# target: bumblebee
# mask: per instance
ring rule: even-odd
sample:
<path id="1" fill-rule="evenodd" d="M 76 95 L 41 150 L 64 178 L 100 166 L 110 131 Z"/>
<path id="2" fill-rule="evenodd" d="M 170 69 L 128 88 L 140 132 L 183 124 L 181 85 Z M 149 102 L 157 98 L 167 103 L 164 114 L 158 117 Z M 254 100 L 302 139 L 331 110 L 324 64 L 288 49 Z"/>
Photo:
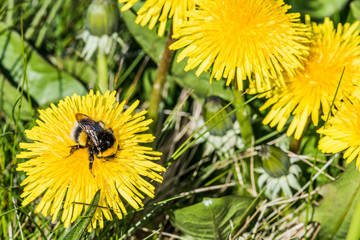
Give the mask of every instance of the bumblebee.
<path id="1" fill-rule="evenodd" d="M 116 138 L 111 128 L 105 128 L 105 124 L 101 121 L 96 121 L 88 116 L 84 114 L 80 113 L 76 113 L 75 116 L 77 121 L 74 126 L 71 132 L 71 139 L 75 142 L 79 144 L 75 146 L 71 146 L 70 155 L 80 148 L 87 148 L 89 155 L 89 170 L 94 177 L 96 176 L 92 173 L 92 169 L 95 155 L 98 158 L 104 158 L 108 160 L 112 158 L 116 155 L 118 148 L 118 143 Z"/>

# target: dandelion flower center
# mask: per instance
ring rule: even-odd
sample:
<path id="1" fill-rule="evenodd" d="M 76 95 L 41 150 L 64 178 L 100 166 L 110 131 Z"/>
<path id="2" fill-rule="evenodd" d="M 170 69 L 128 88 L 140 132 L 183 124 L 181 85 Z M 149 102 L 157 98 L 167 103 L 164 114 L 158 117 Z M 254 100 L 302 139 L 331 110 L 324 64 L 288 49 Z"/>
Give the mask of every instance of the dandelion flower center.
<path id="1" fill-rule="evenodd" d="M 302 62 L 308 53 L 308 28 L 300 22 L 298 13 L 286 13 L 290 6 L 284 5 L 283 1 L 264 0 L 243 0 L 235 1 L 231 0 L 219 1 L 202 0 L 196 2 L 200 8 L 186 12 L 189 20 L 180 26 L 180 30 L 173 36 L 179 40 L 171 45 L 169 49 L 178 49 L 184 47 L 177 60 L 180 61 L 186 57 L 189 57 L 185 71 L 198 67 L 196 74 L 199 75 L 212 67 L 212 76 L 216 79 L 227 78 L 227 86 L 236 77 L 239 89 L 243 89 L 242 81 L 248 78 L 251 84 L 259 92 L 269 90 L 273 85 L 284 86 L 282 74 L 285 70 L 291 76 L 295 75 L 296 68 L 302 68 Z"/>
<path id="2" fill-rule="evenodd" d="M 257 50 L 261 50 L 266 58 L 272 53 L 271 47 L 276 46 L 281 47 L 283 42 L 276 41 L 278 38 L 277 34 L 282 34 L 286 35 L 287 32 L 292 32 L 292 30 L 288 16 L 284 13 L 281 7 L 275 5 L 268 1 L 263 1 L 262 5 L 252 1 L 225 1 L 218 4 L 221 6 L 213 6 L 222 9 L 227 9 L 226 13 L 223 11 L 219 13 L 210 9 L 206 9 L 208 14 L 212 17 L 210 21 L 204 22 L 209 26 L 206 28 L 211 29 L 212 24 L 213 31 L 208 32 L 214 39 L 218 38 L 219 42 L 228 42 L 233 45 L 231 46 L 233 49 L 240 48 L 248 49 L 248 47 L 252 47 L 255 49 L 249 49 L 250 51 Z M 239 58 L 244 59 L 245 52 L 240 52 L 244 55 Z M 231 38 L 237 41 L 230 41 Z M 255 52 L 250 53 L 255 55 Z"/>

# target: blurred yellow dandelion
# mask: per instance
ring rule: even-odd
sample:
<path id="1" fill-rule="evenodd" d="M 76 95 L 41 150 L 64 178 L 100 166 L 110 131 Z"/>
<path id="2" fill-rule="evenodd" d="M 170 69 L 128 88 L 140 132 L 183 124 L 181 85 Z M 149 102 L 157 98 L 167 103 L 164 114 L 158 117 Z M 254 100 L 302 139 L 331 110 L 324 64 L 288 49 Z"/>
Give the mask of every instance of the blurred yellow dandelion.
<path id="1" fill-rule="evenodd" d="M 16 157 L 21 158 L 30 158 L 26 162 L 19 164 L 17 170 L 26 172 L 27 176 L 21 185 L 26 186 L 21 197 L 25 198 L 21 205 L 26 206 L 42 194 L 42 198 L 35 210 L 37 213 L 42 212 L 44 216 L 52 215 L 52 221 L 55 221 L 62 206 L 63 210 L 61 219 L 66 227 L 76 220 L 83 210 L 85 211 L 97 192 L 100 191 L 100 196 L 98 204 L 102 208 L 97 208 L 92 219 L 92 223 L 89 229 L 96 228 L 98 221 L 101 228 L 103 228 L 103 215 L 107 220 L 112 220 L 112 215 L 109 209 L 110 207 L 120 219 L 127 213 L 120 196 L 136 209 L 142 206 L 143 193 L 154 198 L 154 187 L 140 176 L 147 177 L 158 182 L 162 182 L 162 178 L 157 172 L 166 171 L 163 167 L 150 161 L 160 159 L 161 153 L 153 150 L 149 147 L 141 146 L 142 143 L 152 142 L 155 138 L 150 134 L 140 133 L 147 130 L 151 120 L 145 120 L 146 111 L 134 112 L 139 103 L 138 100 L 124 111 L 125 101 L 120 103 L 115 101 L 115 92 L 107 92 L 102 96 L 98 91 L 95 95 L 92 90 L 88 95 L 82 97 L 75 94 L 60 101 L 57 106 L 53 104 L 48 108 L 40 111 L 40 119 L 35 122 L 39 125 L 26 132 L 27 137 L 34 141 L 30 143 L 20 143 L 20 148 L 27 150 L 22 152 Z M 78 144 L 72 139 L 73 130 L 79 123 L 77 113 L 85 114 L 98 124 L 113 133 L 115 149 L 112 155 L 105 158 L 100 156 L 106 152 L 95 152 L 92 170 L 89 170 L 89 148 L 84 147 L 76 148 Z M 84 141 L 90 143 L 90 138 L 83 132 L 77 132 L 78 136 Z"/>
<path id="2" fill-rule="evenodd" d="M 153 0 L 147 0 L 137 13 L 136 23 L 144 26 L 149 23 L 149 29 L 153 29 L 157 22 L 161 22 L 158 31 L 158 35 L 160 36 L 164 35 L 167 19 L 173 18 L 173 31 L 175 34 L 178 30 L 180 24 L 184 22 L 185 18 L 185 13 L 187 10 L 191 10 L 195 8 L 194 0 L 159 0 L 161 1 Z M 120 3 L 126 3 L 121 9 L 121 11 L 125 11 L 131 8 L 138 0 L 119 0 Z"/>
<path id="3" fill-rule="evenodd" d="M 235 77 L 239 89 L 243 91 L 243 80 L 248 78 L 251 85 L 259 92 L 271 89 L 275 85 L 284 86 L 283 73 L 284 71 L 293 77 L 297 68 L 302 68 L 302 62 L 308 54 L 309 30 L 305 24 L 300 23 L 300 13 L 286 13 L 290 7 L 281 0 L 236 0 L 199 0 L 195 2 L 199 7 L 185 14 L 190 19 L 182 24 L 178 32 L 172 36 L 179 39 L 169 47 L 172 49 L 179 49 L 185 47 L 177 57 L 178 62 L 188 57 L 185 71 L 198 67 L 196 74 L 198 76 L 212 67 L 211 79 L 219 80 L 223 77 L 227 79 L 227 86 Z"/>
<path id="4" fill-rule="evenodd" d="M 357 28 L 359 23 L 341 25 L 340 23 L 335 31 L 333 22 L 326 18 L 323 24 L 312 23 L 313 35 L 313 39 L 310 49 L 309 57 L 304 66 L 304 70 L 300 71 L 295 77 L 288 77 L 286 80 L 286 87 L 280 88 L 273 91 L 271 96 L 260 109 L 260 111 L 272 106 L 270 111 L 263 121 L 263 124 L 268 124 L 272 127 L 277 126 L 278 132 L 282 129 L 291 115 L 294 116 L 287 131 L 288 136 L 293 134 L 296 139 L 300 138 L 310 116 L 313 124 L 317 127 L 320 114 L 327 114 L 336 92 L 342 73 L 345 67 L 344 74 L 335 101 L 335 106 L 339 106 L 341 100 L 347 97 L 354 91 L 354 87 L 360 83 L 360 37 Z M 308 15 L 306 18 L 307 25 L 311 25 Z"/>
<path id="5" fill-rule="evenodd" d="M 317 132 L 324 135 L 319 142 L 319 148 L 322 152 L 327 153 L 336 153 L 345 150 L 343 157 L 346 159 L 348 164 L 356 158 L 356 166 L 360 166 L 360 110 L 360 102 L 359 98 L 352 98 L 352 101 L 345 101 L 342 105 L 339 111 L 337 111 L 334 115 L 330 117 L 325 128 L 323 127 Z"/>

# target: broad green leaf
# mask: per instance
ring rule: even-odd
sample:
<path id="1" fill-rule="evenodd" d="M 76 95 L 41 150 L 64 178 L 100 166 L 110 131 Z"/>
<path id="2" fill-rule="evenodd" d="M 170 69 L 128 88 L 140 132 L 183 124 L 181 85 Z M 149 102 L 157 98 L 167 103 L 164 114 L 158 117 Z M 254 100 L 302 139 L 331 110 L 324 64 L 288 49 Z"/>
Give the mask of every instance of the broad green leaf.
<path id="1" fill-rule="evenodd" d="M 225 80 L 216 81 L 218 80 L 213 79 L 212 83 L 210 83 L 210 73 L 206 72 L 202 73 L 198 78 L 195 74 L 195 70 L 191 70 L 187 72 L 183 71 L 184 67 L 185 69 L 186 61 L 184 60 L 177 64 L 174 60 L 171 70 L 171 74 L 170 77 L 178 84 L 185 89 L 194 89 L 194 94 L 196 98 L 200 101 L 204 101 L 205 98 L 211 96 L 217 96 L 227 101 L 232 101 L 234 97 L 233 98 L 233 93 L 229 87 L 225 86 Z"/>
<path id="2" fill-rule="evenodd" d="M 84 234 L 87 230 L 88 226 L 91 222 L 93 216 L 97 208 L 98 200 L 99 202 L 100 191 L 98 191 L 95 195 L 90 206 L 89 205 L 85 213 L 85 214 L 76 221 L 75 225 L 68 229 L 60 236 L 59 240 L 75 240 L 82 239 L 82 238 Z"/>
<path id="3" fill-rule="evenodd" d="M 350 9 L 353 16 L 356 20 L 360 20 L 360 2 L 359 0 L 355 0 L 351 2 L 350 5 Z"/>
<path id="4" fill-rule="evenodd" d="M 149 30 L 146 25 L 144 27 L 139 24 L 135 24 L 136 14 L 129 10 L 128 11 L 122 12 L 121 16 L 124 21 L 129 31 L 138 43 L 147 54 L 157 63 L 159 63 L 166 41 L 165 37 L 159 37 L 157 34 L 155 29 Z"/>
<path id="5" fill-rule="evenodd" d="M 308 1 L 300 0 L 291 0 L 289 1 L 292 8 L 292 12 L 301 12 L 302 15 L 309 14 L 312 18 L 321 19 L 327 17 L 331 17 L 336 13 L 342 10 L 346 5 L 349 0 L 306 0 Z"/>
<path id="6" fill-rule="evenodd" d="M 231 114 L 231 115 L 227 117 L 225 116 L 233 110 L 234 109 L 230 106 L 225 109 L 223 109 L 226 105 L 227 103 L 220 98 L 216 97 L 208 97 L 210 98 L 206 98 L 205 103 L 203 106 L 203 114 L 204 120 L 206 123 L 207 121 L 209 126 L 215 125 L 215 127 L 210 129 L 209 131 L 211 135 L 222 136 L 226 135 L 226 134 L 229 130 L 233 128 L 233 123 L 235 119 L 235 114 Z"/>
<path id="7" fill-rule="evenodd" d="M 316 131 L 316 127 L 310 126 L 308 128 L 312 134 L 306 134 L 302 139 L 300 149 L 302 155 L 311 156 L 315 156 L 318 151 L 318 147 L 317 149 L 318 143 L 318 136 L 315 131 Z M 319 154 L 318 153 L 317 158 L 322 160 L 326 160 L 326 158 L 323 154 Z"/>
<path id="8" fill-rule="evenodd" d="M 95 69 L 90 66 L 87 62 L 83 61 L 80 59 L 66 58 L 62 58 L 60 59 L 55 57 L 50 59 L 55 66 L 61 66 L 61 67 L 65 72 L 70 74 L 78 79 L 85 84 L 90 84 L 94 85 L 96 82 L 96 76 L 97 74 Z"/>
<path id="9" fill-rule="evenodd" d="M 168 77 L 172 78 L 176 83 L 185 89 L 194 89 L 193 96 L 202 102 L 207 97 L 212 95 L 220 97 L 228 101 L 233 100 L 233 94 L 230 88 L 225 86 L 225 80 L 218 81 L 214 80 L 210 85 L 210 73 L 208 72 L 202 73 L 198 78 L 195 74 L 195 70 L 191 70 L 187 72 L 183 71 L 186 64 L 186 59 L 178 63 L 176 62 L 177 54 L 174 58 Z M 166 40 L 165 37 L 159 37 L 157 34 L 155 29 L 151 30 L 135 23 L 136 15 L 130 11 L 126 11 L 122 13 L 122 17 L 126 24 L 128 29 L 133 36 L 145 52 L 157 63 L 159 63 L 163 52 Z"/>
<path id="10" fill-rule="evenodd" d="M 320 193 L 323 197 L 323 198 L 319 206 L 315 208 L 314 213 L 313 221 L 319 222 L 321 225 L 321 229 L 318 236 L 318 239 L 345 239 L 349 228 L 353 212 L 360 195 L 360 173 L 355 166 L 355 162 L 352 162 L 340 177 L 333 182 L 325 185 L 320 189 Z"/>
<path id="11" fill-rule="evenodd" d="M 191 206 L 176 210 L 171 215 L 171 221 L 173 225 L 181 230 L 185 234 L 197 239 L 227 239 L 232 229 L 232 226 L 237 225 L 239 221 L 245 220 L 244 213 L 251 214 L 251 211 L 254 205 L 248 209 L 251 204 L 255 199 L 251 197 L 228 196 L 221 198 L 206 198 L 201 202 Z"/>
<path id="12" fill-rule="evenodd" d="M 10 82 L 2 75 L 0 73 L 0 113 L 5 113 L 5 118 L 9 118 L 11 117 L 14 105 L 17 104 L 15 108 L 15 112 L 13 113 L 17 114 L 19 104 L 18 100 L 21 94 L 16 88 L 12 86 Z M 21 103 L 20 118 L 20 119 L 25 120 L 31 120 L 32 117 L 31 112 L 31 107 L 26 98 L 24 95 Z"/>
<path id="13" fill-rule="evenodd" d="M 68 74 L 57 69 L 38 54 L 30 45 L 25 42 L 24 44 L 25 52 L 27 59 L 27 77 L 29 89 L 29 93 L 33 99 L 35 99 L 38 104 L 43 105 L 57 100 L 73 94 L 73 93 L 84 94 L 87 92 L 84 86 L 77 80 Z M 8 29 L 4 23 L 0 22 L 0 65 L 7 73 L 13 82 L 20 84 L 23 78 L 23 60 L 21 51 L 22 41 L 20 35 L 16 32 Z"/>

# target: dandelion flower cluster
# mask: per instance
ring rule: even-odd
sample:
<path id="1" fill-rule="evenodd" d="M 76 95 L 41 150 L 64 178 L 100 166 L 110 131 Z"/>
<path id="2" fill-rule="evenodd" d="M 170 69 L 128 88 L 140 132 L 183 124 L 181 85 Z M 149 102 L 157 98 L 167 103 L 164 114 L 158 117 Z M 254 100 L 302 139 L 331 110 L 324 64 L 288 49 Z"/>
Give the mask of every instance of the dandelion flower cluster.
<path id="1" fill-rule="evenodd" d="M 107 92 L 102 96 L 98 91 L 95 95 L 92 91 L 88 95 L 82 97 L 75 94 L 60 101 L 57 106 L 53 104 L 48 108 L 40 111 L 40 119 L 36 121 L 37 125 L 26 132 L 27 137 L 34 141 L 30 143 L 20 143 L 20 147 L 25 150 L 16 157 L 21 158 L 29 158 L 26 162 L 19 164 L 17 170 L 26 172 L 27 178 L 20 184 L 25 187 L 22 196 L 23 200 L 22 205 L 26 205 L 42 195 L 41 200 L 37 206 L 35 212 L 45 215 L 52 215 L 52 221 L 56 220 L 62 206 L 63 209 L 61 219 L 66 227 L 76 220 L 82 212 L 92 201 L 96 193 L 100 190 L 99 202 L 93 218 L 89 230 L 96 228 L 98 220 L 101 229 L 103 226 L 103 215 L 108 220 L 112 220 L 111 208 L 120 220 L 127 212 L 120 197 L 126 200 L 135 210 L 142 206 L 143 193 L 148 196 L 154 197 L 154 186 L 147 182 L 143 176 L 161 183 L 163 178 L 157 173 L 165 171 L 163 167 L 149 160 L 159 160 L 161 153 L 153 150 L 149 147 L 141 146 L 142 143 L 148 143 L 154 140 L 153 135 L 141 133 L 147 129 L 152 120 L 145 120 L 146 111 L 134 112 L 139 103 L 138 100 L 125 110 L 125 101 L 120 103 L 115 101 L 115 92 Z M 95 157 L 91 173 L 89 169 L 89 153 L 87 148 L 81 148 L 72 152 L 72 148 L 78 144 L 71 138 L 72 129 L 78 123 L 75 117 L 76 113 L 82 113 L 97 121 L 101 121 L 107 129 L 111 128 L 118 144 L 118 150 L 112 157 L 107 159 Z"/>
<path id="2" fill-rule="evenodd" d="M 309 32 L 307 27 L 300 22 L 300 13 L 286 13 L 290 7 L 281 0 L 240 0 L 236 1 L 230 0 L 202 0 L 194 2 L 199 7 L 186 13 L 189 20 L 181 25 L 179 31 L 172 36 L 178 40 L 169 47 L 173 50 L 183 48 L 177 59 L 178 62 L 188 57 L 185 71 L 198 67 L 196 72 L 197 76 L 211 68 L 211 79 L 219 80 L 225 77 L 227 86 L 235 78 L 239 89 L 243 91 L 243 80 L 248 78 L 251 84 L 259 93 L 270 89 L 274 86 L 284 86 L 283 71 L 291 76 L 295 75 L 296 69 L 302 68 L 302 62 L 308 54 L 308 42 Z"/>
<path id="3" fill-rule="evenodd" d="M 149 29 L 153 29 L 159 20 L 160 24 L 158 31 L 158 35 L 161 36 L 164 34 L 167 21 L 168 17 L 173 19 L 173 32 L 175 33 L 178 31 L 179 25 L 183 23 L 186 20 L 185 13 L 187 10 L 191 10 L 195 8 L 194 0 L 159 0 L 161 1 L 153 0 L 147 0 L 137 13 L 136 23 L 144 26 L 149 23 Z M 138 0 L 119 0 L 120 3 L 126 3 L 121 9 L 121 11 L 125 11 L 131 8 Z"/>
<path id="4" fill-rule="evenodd" d="M 339 87 L 335 102 L 335 106 L 339 106 L 341 100 L 351 95 L 356 87 L 360 82 L 360 38 L 358 28 L 359 22 L 351 24 L 347 23 L 344 25 L 339 24 L 335 30 L 333 22 L 326 18 L 323 24 L 312 23 L 313 37 L 308 60 L 305 63 L 304 69 L 299 72 L 296 76 L 286 78 L 286 87 L 279 88 L 272 92 L 272 95 L 260 109 L 261 110 L 271 107 L 270 111 L 263 121 L 263 124 L 268 124 L 272 127 L 277 126 L 278 132 L 283 128 L 290 116 L 294 116 L 287 131 L 288 136 L 293 134 L 296 139 L 300 138 L 310 116 L 313 124 L 317 127 L 320 114 L 327 114 L 329 110 L 337 89 Z M 311 26 L 310 19 L 307 15 L 306 24 Z"/>
<path id="5" fill-rule="evenodd" d="M 322 134 L 325 136 L 319 140 L 319 148 L 322 152 L 327 153 L 336 153 L 345 150 L 343 157 L 347 159 L 347 164 L 356 159 L 356 166 L 359 167 L 360 165 L 360 110 L 360 101 L 358 97 L 355 97 L 350 100 L 344 102 L 339 110 L 332 116 L 329 119 L 326 126 L 318 130 L 318 133 Z"/>

